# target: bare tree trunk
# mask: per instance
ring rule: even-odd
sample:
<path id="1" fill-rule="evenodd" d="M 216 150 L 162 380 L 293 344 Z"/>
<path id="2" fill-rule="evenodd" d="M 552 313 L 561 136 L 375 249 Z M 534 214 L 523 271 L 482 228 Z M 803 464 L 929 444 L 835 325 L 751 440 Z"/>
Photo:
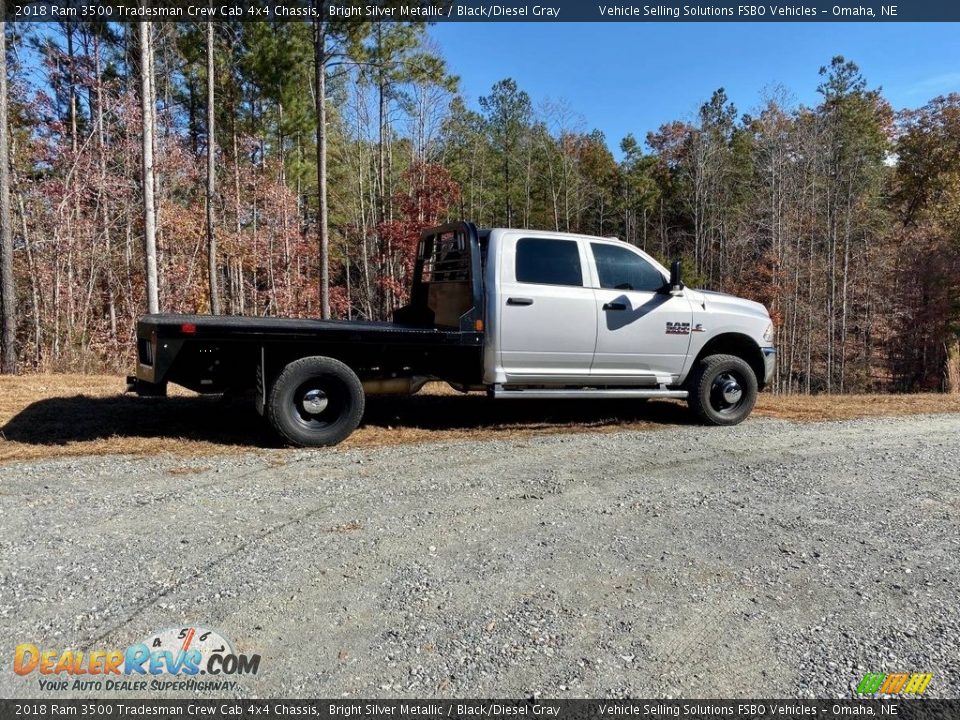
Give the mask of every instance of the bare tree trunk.
<path id="1" fill-rule="evenodd" d="M 69 90 L 68 105 L 69 119 L 71 131 L 71 148 L 73 153 L 76 154 L 78 150 L 77 96 L 76 89 L 76 78 L 74 70 L 75 63 L 74 50 L 74 23 L 68 20 L 65 29 L 67 48 L 67 60 L 68 64 L 67 79 Z"/>
<path id="2" fill-rule="evenodd" d="M 0 361 L 0 370 L 5 374 L 16 373 L 16 308 L 15 285 L 13 269 L 13 242 L 10 203 L 10 170 L 9 155 L 8 98 L 6 67 L 6 59 L 5 22 L 0 21 L 0 294 L 2 298 L 2 357 Z"/>
<path id="3" fill-rule="evenodd" d="M 244 282 L 241 243 L 241 196 L 239 172 L 240 157 L 238 150 L 238 141 L 236 127 L 236 119 L 234 114 L 231 128 L 233 155 L 233 170 L 235 214 L 234 219 L 234 246 L 240 254 L 236 259 L 236 292 L 231 294 L 233 312 L 243 315 L 245 311 L 244 294 Z"/>
<path id="4" fill-rule="evenodd" d="M 208 259 L 208 271 L 210 302 L 210 312 L 215 315 L 221 314 L 218 289 L 217 252 L 214 211 L 215 193 L 215 153 L 216 145 L 214 100 L 215 96 L 214 79 L 215 75 L 213 22 L 207 22 L 207 173 L 206 208 Z"/>
<path id="5" fill-rule="evenodd" d="M 239 164 L 240 164 L 240 157 L 238 147 L 238 140 L 236 128 L 234 120 L 232 131 L 232 143 L 234 163 L 233 171 L 235 216 L 234 230 L 238 242 L 242 230 L 241 221 L 241 196 Z"/>
<path id="6" fill-rule="evenodd" d="M 848 290 L 850 259 L 851 229 L 851 217 L 852 189 L 848 188 L 847 203 L 845 219 L 844 248 L 844 254 L 842 274 L 841 306 L 840 353 L 839 363 L 840 367 L 839 389 L 840 393 L 845 393 L 847 340 L 848 302 Z"/>
<path id="7" fill-rule="evenodd" d="M 291 311 L 290 304 L 292 297 L 292 267 L 289 238 L 288 224 L 289 203 L 284 199 L 280 199 L 281 225 L 281 235 L 283 239 L 283 262 L 285 295 L 283 312 L 288 315 Z M 283 103 L 279 102 L 278 107 L 277 157 L 279 166 L 278 173 L 278 183 L 280 187 L 287 188 L 285 145 Z"/>
<path id="8" fill-rule="evenodd" d="M 41 299 L 38 286 L 37 267 L 33 256 L 28 229 L 24 203 L 22 194 L 18 194 L 19 210 L 30 279 L 31 298 L 33 310 L 34 360 L 34 369 L 39 369 L 42 357 Z"/>
<path id="9" fill-rule="evenodd" d="M 952 394 L 960 394 L 960 341 L 955 338 L 947 341 L 946 346 L 945 392 Z"/>
<path id="10" fill-rule="evenodd" d="M 386 207 L 387 203 L 386 174 L 386 167 L 387 103 L 385 70 L 383 66 L 382 50 L 382 28 L 379 22 L 376 30 L 377 38 L 377 46 L 380 64 L 377 70 L 378 116 L 378 161 L 377 165 L 378 177 L 378 199 L 376 213 L 374 217 L 374 226 L 387 219 Z"/>
<path id="11" fill-rule="evenodd" d="M 378 23 L 376 32 L 378 57 L 377 82 L 378 106 L 378 193 L 377 212 L 374 218 L 374 227 L 389 220 L 391 202 L 388 187 L 388 168 L 387 145 L 389 141 L 390 129 L 388 125 L 387 104 L 388 83 L 383 52 L 382 24 Z M 392 260 L 393 250 L 391 237 L 389 233 L 385 239 L 380 237 L 381 262 L 380 273 L 382 277 L 392 278 Z M 387 283 L 383 290 L 378 309 L 378 315 L 381 320 L 389 313 L 393 302 L 391 284 Z"/>
<path id="12" fill-rule="evenodd" d="M 317 162 L 318 184 L 318 227 L 320 251 L 320 284 L 321 316 L 324 320 L 330 318 L 329 287 L 329 233 L 327 179 L 326 87 L 326 65 L 327 61 L 326 36 L 326 27 L 324 21 L 315 21 L 315 80 L 316 90 L 315 95 L 317 118 Z"/>
<path id="13" fill-rule="evenodd" d="M 97 109 L 98 160 L 100 176 L 100 185 L 97 191 L 98 196 L 97 205 L 102 214 L 106 261 L 105 281 L 108 303 L 108 314 L 111 332 L 111 343 L 117 343 L 116 302 L 115 298 L 110 217 L 108 202 L 105 192 L 107 174 L 106 167 L 106 145 L 104 121 L 104 110 L 103 83 L 100 53 L 100 44 L 98 36 L 94 35 L 95 80 L 96 86 L 95 90 Z M 20 195 L 20 205 L 24 203 Z"/>
<path id="14" fill-rule="evenodd" d="M 153 144 L 154 114 L 153 91 L 151 81 L 152 50 L 150 40 L 152 23 L 143 21 L 139 26 L 141 65 L 142 142 L 142 172 L 146 285 L 148 312 L 152 314 L 159 312 L 157 273 L 156 225 L 156 216 L 154 202 L 154 177 Z"/>
<path id="15" fill-rule="evenodd" d="M 523 225 L 524 229 L 530 227 L 531 217 L 533 174 L 533 153 L 532 149 L 533 141 L 529 137 L 526 142 L 526 167 L 524 193 L 524 202 Z"/>
<path id="16" fill-rule="evenodd" d="M 511 150 L 508 142 L 505 141 L 504 145 L 505 149 L 504 154 L 504 179 L 506 198 L 505 206 L 506 212 L 507 227 L 513 227 L 512 216 L 512 203 L 511 194 L 510 171 L 510 154 Z"/>

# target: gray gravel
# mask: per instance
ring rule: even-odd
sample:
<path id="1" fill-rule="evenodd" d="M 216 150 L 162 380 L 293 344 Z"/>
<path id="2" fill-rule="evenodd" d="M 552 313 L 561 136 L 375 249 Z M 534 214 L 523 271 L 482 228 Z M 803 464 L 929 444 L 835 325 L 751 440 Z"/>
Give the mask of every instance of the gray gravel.
<path id="1" fill-rule="evenodd" d="M 926 695 L 960 698 L 960 415 L 806 424 L 757 419 L 734 428 L 676 427 L 648 432 L 557 435 L 534 439 L 404 446 L 374 450 L 282 451 L 197 460 L 88 458 L 0 466 L 0 628 L 4 637 L 0 697 L 38 695 L 36 676 L 20 679 L 9 670 L 14 644 L 27 641 L 51 647 L 124 647 L 161 628 L 194 623 L 220 630 L 240 650 L 263 655 L 260 674 L 244 679 L 237 694 L 248 696 L 834 697 L 851 695 L 864 671 L 923 671 L 935 673 Z"/>

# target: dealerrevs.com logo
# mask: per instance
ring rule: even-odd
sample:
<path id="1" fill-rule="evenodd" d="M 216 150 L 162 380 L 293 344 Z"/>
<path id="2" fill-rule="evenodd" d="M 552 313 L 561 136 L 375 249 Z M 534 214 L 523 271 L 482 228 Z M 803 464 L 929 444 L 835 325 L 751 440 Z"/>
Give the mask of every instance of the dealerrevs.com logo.
<path id="1" fill-rule="evenodd" d="M 231 677 L 257 674 L 262 656 L 235 653 L 229 641 L 216 631 L 198 627 L 184 627 L 162 630 L 124 649 L 64 650 L 43 648 L 31 643 L 21 643 L 15 647 L 13 669 L 20 676 L 37 676 L 40 690 L 142 691 L 150 690 L 233 690 L 237 684 Z M 201 681 L 197 676 L 207 676 Z"/>

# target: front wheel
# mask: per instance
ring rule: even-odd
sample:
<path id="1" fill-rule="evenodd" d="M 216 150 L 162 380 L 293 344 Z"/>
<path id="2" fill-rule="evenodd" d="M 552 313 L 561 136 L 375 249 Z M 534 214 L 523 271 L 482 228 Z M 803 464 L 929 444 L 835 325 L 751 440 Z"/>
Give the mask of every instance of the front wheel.
<path id="1" fill-rule="evenodd" d="M 363 415 L 365 400 L 362 384 L 354 372 L 345 364 L 332 358 L 315 356 L 303 358 L 290 363 L 283 369 L 270 390 L 267 407 L 267 416 L 274 429 L 291 444 L 299 446 L 328 446 L 337 444 L 349 436 L 358 425 Z"/>
<path id="2" fill-rule="evenodd" d="M 698 418 L 707 424 L 716 425 L 734 425 L 743 421 L 751 412 L 756 402 L 758 391 L 756 376 L 750 366 L 741 358 L 730 355 L 719 354 L 708 356 L 703 359 L 695 370 L 689 383 L 688 405 Z"/>

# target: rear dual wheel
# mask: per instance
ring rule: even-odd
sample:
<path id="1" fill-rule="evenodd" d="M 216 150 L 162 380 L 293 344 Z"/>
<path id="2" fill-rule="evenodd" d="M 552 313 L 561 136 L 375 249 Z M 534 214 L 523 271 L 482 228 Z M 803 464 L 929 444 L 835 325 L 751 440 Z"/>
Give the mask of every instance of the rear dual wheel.
<path id="1" fill-rule="evenodd" d="M 287 365 L 274 382 L 269 394 L 266 412 L 269 421 L 276 431 L 292 445 L 312 447 L 335 445 L 348 437 L 359 424 L 364 411 L 365 399 L 363 388 L 357 375 L 345 364 L 332 358 L 316 356 L 302 358 Z"/>

